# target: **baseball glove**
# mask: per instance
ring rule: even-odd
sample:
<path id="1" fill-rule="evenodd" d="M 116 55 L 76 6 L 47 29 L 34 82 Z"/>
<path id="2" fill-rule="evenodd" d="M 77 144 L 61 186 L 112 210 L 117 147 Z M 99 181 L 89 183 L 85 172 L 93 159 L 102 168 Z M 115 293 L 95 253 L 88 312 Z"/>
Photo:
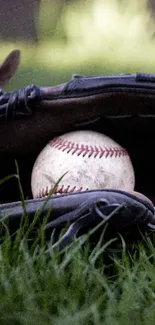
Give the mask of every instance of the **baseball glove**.
<path id="1" fill-rule="evenodd" d="M 108 240 L 115 237 L 120 233 L 130 243 L 140 238 L 140 232 L 144 233 L 148 230 L 155 229 L 154 207 L 151 201 L 142 194 L 135 192 L 130 193 L 118 190 L 96 190 L 77 193 L 65 194 L 48 199 L 36 199 L 26 201 L 24 206 L 19 202 L 3 204 L 0 207 L 1 234 L 5 237 L 6 225 L 9 230 L 9 234 L 13 239 L 18 231 L 25 223 L 28 230 L 29 236 L 25 235 L 29 240 L 29 244 L 37 236 L 40 225 L 44 225 L 43 230 L 45 234 L 48 245 L 46 252 L 47 254 L 56 249 L 62 250 L 71 243 L 74 238 L 92 231 L 91 235 L 94 233 L 93 239 L 96 244 L 103 231 L 105 225 L 108 225 L 107 232 L 105 232 L 104 240 Z M 62 229 L 64 234 L 60 237 Z M 49 241 L 52 237 L 52 243 Z"/>
<path id="2" fill-rule="evenodd" d="M 70 81 L 54 87 L 42 87 L 31 85 L 15 91 L 7 93 L 2 90 L 0 92 L 0 159 L 1 165 L 0 174 L 1 178 L 11 175 L 6 182 L 1 182 L 0 193 L 0 210 L 1 220 L 7 219 L 10 233 L 14 233 L 20 225 L 23 212 L 23 205 L 19 202 L 21 198 L 18 179 L 16 173 L 15 158 L 18 163 L 20 178 L 26 202 L 26 212 L 31 222 L 36 212 L 44 202 L 44 208 L 41 214 L 42 221 L 50 206 L 54 207 L 45 228 L 47 235 L 55 229 L 62 230 L 68 222 L 72 224 L 64 235 L 59 241 L 56 234 L 54 247 L 65 247 L 75 235 L 88 232 L 103 220 L 109 222 L 108 235 L 124 232 L 122 234 L 132 233 L 135 239 L 137 226 L 144 230 L 154 228 L 155 172 L 154 142 L 155 134 L 155 75 L 142 73 L 103 76 L 91 76 L 87 77 L 74 75 Z M 71 131 L 84 129 L 97 131 L 107 135 L 117 141 L 128 150 L 134 167 L 136 180 L 135 192 L 128 193 L 111 189 L 107 190 L 100 190 L 54 196 L 46 203 L 46 199 L 34 200 L 32 198 L 30 179 L 33 165 L 39 153 L 49 140 L 58 135 Z M 20 57 L 20 52 L 16 50 L 9 55 L 0 68 L 0 83 L 1 87 L 5 84 L 17 69 Z"/>

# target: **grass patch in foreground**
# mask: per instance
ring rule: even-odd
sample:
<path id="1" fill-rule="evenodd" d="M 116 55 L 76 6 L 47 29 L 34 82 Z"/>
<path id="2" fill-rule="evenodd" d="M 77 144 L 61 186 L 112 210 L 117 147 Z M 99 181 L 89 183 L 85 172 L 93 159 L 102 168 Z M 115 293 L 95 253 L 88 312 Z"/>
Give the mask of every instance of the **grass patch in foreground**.
<path id="1" fill-rule="evenodd" d="M 24 325 L 35 324 L 56 324 L 70 325 L 93 324 L 97 325 L 104 324 L 119 324 L 123 325 L 134 324 L 154 324 L 155 314 L 155 252 L 154 248 L 155 238 L 145 240 L 145 249 L 143 243 L 139 247 L 127 248 L 123 241 L 121 250 L 115 252 L 99 244 L 97 249 L 90 251 L 89 240 L 83 250 L 80 246 L 77 240 L 63 253 L 53 252 L 50 258 L 46 259 L 44 251 L 44 243 L 42 239 L 36 240 L 36 246 L 33 245 L 33 249 L 29 249 L 21 228 L 17 234 L 14 242 L 11 241 L 8 235 L 0 247 L 0 323 L 4 325 L 7 324 L 20 324 Z M 38 251 L 38 242 L 42 243 Z M 102 255 L 98 253 L 102 251 Z"/>
<path id="2" fill-rule="evenodd" d="M 108 243 L 102 245 L 100 239 L 94 248 L 90 249 L 90 243 L 87 239 L 85 247 L 81 248 L 81 240 L 75 240 L 62 254 L 57 251 L 51 253 L 51 258 L 45 257 L 45 239 L 42 231 L 38 231 L 36 237 L 32 246 L 28 248 L 27 233 L 31 228 L 23 218 L 23 226 L 17 231 L 13 242 L 8 232 L 0 246 L 0 324 L 7 325 L 17 324 L 18 325 L 30 325 L 35 324 L 50 325 L 100 325 L 104 324 L 109 325 L 128 325 L 133 324 L 150 325 L 154 325 L 155 313 L 155 233 L 150 237 L 144 238 L 139 246 L 128 247 L 121 238 L 119 250 L 115 250 L 108 246 Z M 26 208 L 19 176 L 19 171 L 16 163 L 17 174 L 21 195 L 24 211 L 24 217 L 26 220 Z M 37 221 L 37 215 L 34 220 Z"/>

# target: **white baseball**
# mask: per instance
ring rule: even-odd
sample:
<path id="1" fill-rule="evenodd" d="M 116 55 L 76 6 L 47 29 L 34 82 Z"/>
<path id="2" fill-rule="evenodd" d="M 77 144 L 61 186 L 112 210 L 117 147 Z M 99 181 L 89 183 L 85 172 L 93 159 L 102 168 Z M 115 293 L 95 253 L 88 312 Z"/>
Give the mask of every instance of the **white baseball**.
<path id="1" fill-rule="evenodd" d="M 46 196 L 60 178 L 64 175 L 57 188 L 55 194 L 70 193 L 70 192 L 109 188 L 125 190 L 134 190 L 135 180 L 134 170 L 128 152 L 121 146 L 112 139 L 100 133 L 92 131 L 78 131 L 65 134 L 55 138 L 48 143 L 38 156 L 33 167 L 31 181 L 32 194 L 34 198 L 42 197 Z"/>

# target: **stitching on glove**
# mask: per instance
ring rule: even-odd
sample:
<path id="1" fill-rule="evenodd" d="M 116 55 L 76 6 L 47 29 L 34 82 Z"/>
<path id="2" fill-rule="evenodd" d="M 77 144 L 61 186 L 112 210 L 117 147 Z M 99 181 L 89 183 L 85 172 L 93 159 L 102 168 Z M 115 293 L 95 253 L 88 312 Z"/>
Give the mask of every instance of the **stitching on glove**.
<path id="1" fill-rule="evenodd" d="M 129 154 L 128 153 L 124 148 L 116 147 L 111 147 L 106 146 L 104 147 L 100 147 L 88 145 L 80 144 L 65 140 L 63 140 L 60 138 L 55 138 L 49 142 L 49 145 L 58 149 L 58 150 L 67 151 L 67 153 L 71 153 L 72 155 L 77 154 L 77 156 L 83 155 L 81 156 L 85 157 L 87 154 L 88 158 L 89 158 L 93 156 L 95 158 L 97 157 L 102 158 L 103 156 L 106 158 L 110 156 L 111 157 L 115 156 L 116 157 L 126 156 Z"/>

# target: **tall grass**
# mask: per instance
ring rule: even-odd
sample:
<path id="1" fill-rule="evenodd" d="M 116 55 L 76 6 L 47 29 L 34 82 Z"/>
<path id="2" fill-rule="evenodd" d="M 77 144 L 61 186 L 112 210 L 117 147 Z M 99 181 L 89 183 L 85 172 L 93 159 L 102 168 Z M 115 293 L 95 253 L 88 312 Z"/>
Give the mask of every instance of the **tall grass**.
<path id="1" fill-rule="evenodd" d="M 78 325 L 125 324 L 137 324 L 153 325 L 155 316 L 155 234 L 143 236 L 138 245 L 134 244 L 130 246 L 125 243 L 122 237 L 116 241 L 103 242 L 104 235 L 106 228 L 100 238 L 96 239 L 96 245 L 91 245 L 90 234 L 84 235 L 80 238 L 73 241 L 71 245 L 60 252 L 59 250 L 51 251 L 48 257 L 45 253 L 47 247 L 42 225 L 38 229 L 30 246 L 28 233 L 34 233 L 33 230 L 35 224 L 40 215 L 40 210 L 35 216 L 34 220 L 29 225 L 19 174 L 18 166 L 16 162 L 17 175 L 23 208 L 23 221 L 20 227 L 14 236 L 10 236 L 9 229 L 2 235 L 4 220 L 0 224 L 0 232 L 1 236 L 0 251 L 0 324 L 8 325 L 15 324 L 24 325 L 40 324 L 44 325 L 48 324 Z"/>
<path id="2" fill-rule="evenodd" d="M 155 310 L 155 251 L 153 245 L 154 240 L 145 239 L 145 248 L 143 244 L 136 248 L 128 250 L 127 246 L 124 243 L 119 251 L 104 249 L 98 244 L 97 250 L 90 251 L 89 240 L 83 250 L 76 240 L 63 254 L 56 252 L 52 253 L 50 258 L 46 258 L 43 245 L 38 251 L 37 246 L 31 251 L 23 238 L 19 243 L 19 237 L 18 235 L 12 244 L 8 237 L 0 247 L 0 323 L 3 324 L 63 324 L 70 325 L 93 324 L 97 325 L 104 324 L 148 324 L 154 324 Z M 97 253 L 102 249 L 102 254 Z"/>

